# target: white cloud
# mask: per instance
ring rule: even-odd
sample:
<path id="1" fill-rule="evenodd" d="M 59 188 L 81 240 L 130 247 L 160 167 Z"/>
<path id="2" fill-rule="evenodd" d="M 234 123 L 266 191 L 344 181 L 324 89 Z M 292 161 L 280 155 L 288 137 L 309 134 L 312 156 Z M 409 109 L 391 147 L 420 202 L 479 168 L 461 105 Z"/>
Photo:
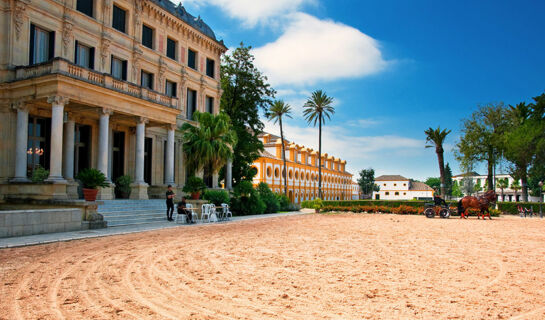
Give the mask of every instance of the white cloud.
<path id="1" fill-rule="evenodd" d="M 269 78 L 273 85 L 307 85 L 322 81 L 328 81 L 346 78 L 356 78 L 376 73 L 384 69 L 387 63 L 383 58 L 377 41 L 369 36 L 354 28 L 331 20 L 322 20 L 304 13 L 299 12 L 291 14 L 283 34 L 275 41 L 253 50 L 256 60 L 256 64 Z"/>
<path id="2" fill-rule="evenodd" d="M 214 5 L 223 9 L 229 16 L 243 21 L 247 27 L 252 27 L 258 24 L 267 24 L 271 22 L 271 20 L 283 15 L 294 12 L 307 3 L 314 3 L 314 0 L 229 0 L 184 0 L 183 4 L 189 4 L 198 7 L 204 5 Z"/>
<path id="3" fill-rule="evenodd" d="M 376 119 L 359 119 L 355 120 L 351 120 L 347 122 L 347 125 L 354 127 L 362 128 L 366 128 L 373 127 L 379 125 L 383 123 L 383 121 Z"/>

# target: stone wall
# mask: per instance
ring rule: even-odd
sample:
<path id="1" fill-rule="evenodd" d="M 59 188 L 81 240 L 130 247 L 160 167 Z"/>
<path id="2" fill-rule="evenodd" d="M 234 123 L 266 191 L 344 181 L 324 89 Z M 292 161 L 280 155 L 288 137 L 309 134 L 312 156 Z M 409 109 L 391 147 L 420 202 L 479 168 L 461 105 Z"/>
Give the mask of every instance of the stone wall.
<path id="1" fill-rule="evenodd" d="M 25 236 L 29 235 L 59 232 L 76 231 L 82 229 L 82 210 L 77 208 L 71 209 L 48 209 L 26 210 L 14 210 L 0 211 L 0 238 L 6 237 Z"/>

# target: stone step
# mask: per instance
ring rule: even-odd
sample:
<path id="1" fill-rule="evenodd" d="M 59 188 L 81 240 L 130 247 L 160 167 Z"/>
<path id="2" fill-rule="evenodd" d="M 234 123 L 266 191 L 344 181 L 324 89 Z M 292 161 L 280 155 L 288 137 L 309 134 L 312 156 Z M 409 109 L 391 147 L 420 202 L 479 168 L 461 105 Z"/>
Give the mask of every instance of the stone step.
<path id="1" fill-rule="evenodd" d="M 156 206 L 150 207 L 152 206 L 148 207 L 121 207 L 103 208 L 99 208 L 98 207 L 97 212 L 101 213 L 120 212 L 143 211 L 146 210 L 148 211 L 159 210 L 164 210 L 166 211 L 167 206 Z"/>
<path id="2" fill-rule="evenodd" d="M 157 218 L 136 219 L 126 220 L 122 220 L 108 221 L 108 226 L 110 227 L 121 226 L 134 225 L 152 223 L 163 222 L 167 222 L 166 217 L 159 217 Z"/>
<path id="3" fill-rule="evenodd" d="M 97 212 L 102 214 L 110 227 L 162 222 L 166 222 L 166 201 L 163 199 L 155 199 L 153 200 L 110 200 L 104 201 L 97 207 Z"/>
<path id="4" fill-rule="evenodd" d="M 119 218 L 138 217 L 152 216 L 159 215 L 165 215 L 166 217 L 166 210 L 154 210 L 156 211 L 135 212 L 130 212 L 114 213 L 116 214 L 110 213 L 102 213 L 105 219 Z"/>

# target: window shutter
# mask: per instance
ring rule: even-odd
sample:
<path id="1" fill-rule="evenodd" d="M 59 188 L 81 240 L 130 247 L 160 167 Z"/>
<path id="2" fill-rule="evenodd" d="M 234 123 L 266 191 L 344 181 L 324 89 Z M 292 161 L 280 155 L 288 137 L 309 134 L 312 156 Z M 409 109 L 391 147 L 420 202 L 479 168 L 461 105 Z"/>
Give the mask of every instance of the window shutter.
<path id="1" fill-rule="evenodd" d="M 34 57 L 35 39 L 35 26 L 32 24 L 31 23 L 30 30 L 30 36 L 29 55 L 29 65 L 34 64 Z"/>
<path id="2" fill-rule="evenodd" d="M 127 60 L 123 61 L 122 66 L 122 79 L 126 81 L 127 79 L 127 61 L 125 61 Z"/>
<path id="3" fill-rule="evenodd" d="M 53 31 L 52 30 L 49 34 L 49 59 L 55 58 L 54 57 L 55 51 L 55 32 Z"/>
<path id="4" fill-rule="evenodd" d="M 110 71 L 111 69 L 110 74 L 113 75 L 113 71 L 114 67 L 113 66 L 113 62 L 114 58 L 112 54 L 111 57 Z"/>
<path id="5" fill-rule="evenodd" d="M 87 66 L 91 69 L 94 69 L 95 51 L 95 48 L 93 47 L 89 49 L 89 66 Z"/>
<path id="6" fill-rule="evenodd" d="M 79 49 L 78 42 L 76 39 L 75 44 L 75 54 L 74 63 L 77 64 L 78 64 L 79 60 Z"/>

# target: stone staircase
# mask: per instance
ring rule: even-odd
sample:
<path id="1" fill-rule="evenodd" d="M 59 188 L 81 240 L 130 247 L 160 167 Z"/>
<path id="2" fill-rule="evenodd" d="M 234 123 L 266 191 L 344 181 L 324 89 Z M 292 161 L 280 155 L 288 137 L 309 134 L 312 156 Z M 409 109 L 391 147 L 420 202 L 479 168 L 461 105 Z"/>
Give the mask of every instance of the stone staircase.
<path id="1" fill-rule="evenodd" d="M 166 202 L 163 198 L 159 200 L 106 200 L 98 206 L 97 212 L 103 215 L 105 220 L 108 222 L 108 227 L 122 226 L 144 224 L 159 222 L 166 222 Z"/>

